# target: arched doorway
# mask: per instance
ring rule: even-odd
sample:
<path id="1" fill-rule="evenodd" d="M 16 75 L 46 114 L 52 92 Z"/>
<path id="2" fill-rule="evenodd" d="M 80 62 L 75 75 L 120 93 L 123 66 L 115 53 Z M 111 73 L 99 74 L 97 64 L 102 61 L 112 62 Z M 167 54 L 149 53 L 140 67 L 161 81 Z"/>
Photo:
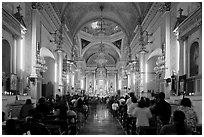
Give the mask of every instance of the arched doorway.
<path id="1" fill-rule="evenodd" d="M 6 40 L 2 40 L 2 72 L 5 72 L 6 74 L 10 74 L 10 60 L 11 62 L 10 58 L 11 54 L 11 50 L 9 42 Z"/>
<path id="2" fill-rule="evenodd" d="M 2 39 L 2 90 L 4 91 L 8 91 L 10 90 L 9 86 L 10 88 L 10 75 L 11 69 L 10 71 L 11 57 L 11 49 L 10 45 L 8 41 L 4 39 L 3 41 Z"/>
<path id="3" fill-rule="evenodd" d="M 43 75 L 42 86 L 42 96 L 47 97 L 45 98 L 54 97 L 54 93 L 55 77 L 55 58 L 52 52 L 48 49 L 44 47 L 43 46 L 40 50 L 40 56 L 44 57 L 46 63 L 47 69 L 44 73 L 43 71 L 42 77 Z"/>
<path id="4" fill-rule="evenodd" d="M 159 91 L 160 87 L 161 89 L 160 84 L 161 80 L 159 75 L 156 75 L 154 68 L 156 67 L 156 62 L 158 58 L 158 57 L 162 55 L 162 49 L 160 48 L 158 48 L 156 49 L 150 53 L 149 57 L 147 59 L 147 64 L 148 68 L 147 72 L 147 76 L 146 79 L 147 77 L 146 83 L 147 81 L 147 92 L 148 90 L 150 91 L 151 89 L 151 92 L 155 92 L 154 93 Z"/>

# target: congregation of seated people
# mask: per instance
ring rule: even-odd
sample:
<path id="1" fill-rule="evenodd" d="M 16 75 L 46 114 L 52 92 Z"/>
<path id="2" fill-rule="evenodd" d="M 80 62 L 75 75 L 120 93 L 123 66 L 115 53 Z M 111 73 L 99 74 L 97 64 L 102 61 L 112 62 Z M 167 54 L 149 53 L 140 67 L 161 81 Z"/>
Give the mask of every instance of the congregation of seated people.
<path id="1" fill-rule="evenodd" d="M 13 118 L 7 119 L 5 117 L 5 113 L 3 112 L 2 118 L 2 122 L 6 122 L 4 134 L 11 135 L 26 135 L 24 134 L 39 135 L 63 134 L 77 134 L 77 132 L 81 127 L 86 120 L 88 114 L 89 104 L 88 97 L 84 95 L 85 96 L 77 95 L 72 96 L 70 95 L 62 96 L 56 95 L 56 98 L 49 98 L 47 99 L 43 97 L 40 98 L 37 103 L 35 108 L 34 106 L 31 100 L 32 99 L 27 99 L 24 104 L 20 110 L 19 114 L 18 119 L 11 119 Z"/>
<path id="2" fill-rule="evenodd" d="M 155 94 L 151 100 L 147 97 L 143 97 L 139 98 L 134 95 L 134 92 L 131 92 L 125 96 L 119 97 L 121 96 L 112 96 L 107 98 L 106 103 L 107 107 L 113 115 L 113 117 L 116 117 L 122 126 L 123 130 L 125 130 L 126 134 L 131 135 L 183 135 L 202 134 L 195 130 L 198 123 L 198 119 L 195 111 L 192 106 L 191 100 L 188 98 L 183 98 L 173 111 L 170 104 L 165 99 L 165 94 L 162 92 Z"/>

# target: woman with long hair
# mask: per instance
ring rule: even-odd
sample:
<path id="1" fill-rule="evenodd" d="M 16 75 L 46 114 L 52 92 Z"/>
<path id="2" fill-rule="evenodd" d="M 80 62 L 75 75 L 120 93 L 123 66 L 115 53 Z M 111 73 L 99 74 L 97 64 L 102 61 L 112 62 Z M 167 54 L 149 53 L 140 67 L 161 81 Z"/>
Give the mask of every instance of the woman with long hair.
<path id="1" fill-rule="evenodd" d="M 196 126 L 198 122 L 198 119 L 196 113 L 193 108 L 192 105 L 191 100 L 188 98 L 183 98 L 180 103 L 180 105 L 174 110 L 180 110 L 184 112 L 185 116 L 185 121 L 188 126 L 191 127 L 192 131 L 195 131 L 196 130 Z"/>
<path id="2" fill-rule="evenodd" d="M 192 135 L 192 131 L 190 127 L 186 125 L 185 120 L 184 122 L 185 118 L 185 115 L 183 111 L 177 110 L 178 111 L 174 111 L 173 116 L 173 124 L 166 125 L 162 127 L 160 131 L 160 135 Z"/>

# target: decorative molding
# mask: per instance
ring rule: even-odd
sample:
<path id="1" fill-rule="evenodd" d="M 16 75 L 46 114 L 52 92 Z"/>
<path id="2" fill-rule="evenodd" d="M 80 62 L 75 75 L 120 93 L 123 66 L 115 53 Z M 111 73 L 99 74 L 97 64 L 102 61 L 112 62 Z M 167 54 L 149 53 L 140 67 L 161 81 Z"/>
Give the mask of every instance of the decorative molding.
<path id="1" fill-rule="evenodd" d="M 154 21 L 157 20 L 161 17 L 160 15 L 164 14 L 158 11 L 158 10 L 160 6 L 160 3 L 156 2 L 154 3 L 153 3 L 148 13 L 143 21 L 141 25 L 144 31 L 145 29 L 146 31 L 147 27 L 149 27 L 152 22 L 156 22 Z M 138 43 L 139 35 L 139 30 L 138 25 L 137 25 L 134 32 L 136 33 L 133 39 L 130 44 L 131 49 L 135 49 L 137 52 L 138 48 L 140 48 L 138 45 L 137 47 Z"/>
<path id="2" fill-rule="evenodd" d="M 197 10 L 190 15 L 179 25 L 178 26 L 174 31 L 175 34 L 178 35 L 178 40 L 182 40 L 181 41 L 186 39 L 187 37 L 199 29 L 200 26 L 201 28 L 202 24 L 202 13 L 201 8 L 198 8 Z"/>
<path id="3" fill-rule="evenodd" d="M 26 32 L 26 28 L 22 25 L 21 24 L 17 19 L 3 8 L 2 9 L 2 23 L 3 29 L 8 30 L 6 31 L 11 32 L 12 35 L 19 37 L 21 37 L 21 32 L 23 31 L 24 34 Z"/>

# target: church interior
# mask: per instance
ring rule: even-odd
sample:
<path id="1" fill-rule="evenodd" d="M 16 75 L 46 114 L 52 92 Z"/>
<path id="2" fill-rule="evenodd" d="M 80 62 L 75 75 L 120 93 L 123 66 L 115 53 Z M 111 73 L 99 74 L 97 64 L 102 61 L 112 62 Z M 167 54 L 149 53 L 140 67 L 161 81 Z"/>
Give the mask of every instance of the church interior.
<path id="1" fill-rule="evenodd" d="M 158 113 L 153 111 L 154 106 L 152 102 L 160 97 L 160 93 L 164 93 L 166 102 L 171 105 L 171 115 L 175 114 L 176 109 L 186 97 L 191 100 L 191 109 L 196 116 L 196 123 L 192 129 L 192 134 L 202 134 L 202 2 L 2 2 L 2 98 L 2 134 L 33 134 L 30 130 L 25 132 L 17 133 L 25 121 L 29 123 L 27 119 L 37 117 L 34 113 L 32 116 L 20 117 L 23 107 L 30 99 L 34 111 L 44 99 L 46 105 L 51 107 L 54 104 L 49 114 L 44 115 L 45 127 L 50 131 L 49 134 L 94 135 L 130 135 L 143 134 L 150 135 L 163 134 L 167 132 L 164 128 L 160 127 L 156 117 Z M 123 102 L 129 110 L 128 97 L 133 102 L 135 96 L 139 107 L 143 99 L 146 101 L 152 100 L 148 108 L 151 114 L 151 120 L 149 119 L 148 125 L 142 126 L 138 125 L 139 116 L 131 116 L 127 114 L 127 110 L 123 111 Z M 62 112 L 62 103 L 71 116 L 62 120 L 60 117 Z M 11 120 L 15 121 L 15 126 L 11 126 Z M 10 122 L 10 128 L 16 128 L 9 131 L 9 120 Z M 59 115 L 57 114 L 56 110 L 60 110 Z M 43 134 L 42 131 L 34 134 Z M 188 115 L 184 112 L 186 120 Z M 59 99 L 60 105 L 56 105 Z M 130 93 L 135 94 L 132 98 Z"/>

